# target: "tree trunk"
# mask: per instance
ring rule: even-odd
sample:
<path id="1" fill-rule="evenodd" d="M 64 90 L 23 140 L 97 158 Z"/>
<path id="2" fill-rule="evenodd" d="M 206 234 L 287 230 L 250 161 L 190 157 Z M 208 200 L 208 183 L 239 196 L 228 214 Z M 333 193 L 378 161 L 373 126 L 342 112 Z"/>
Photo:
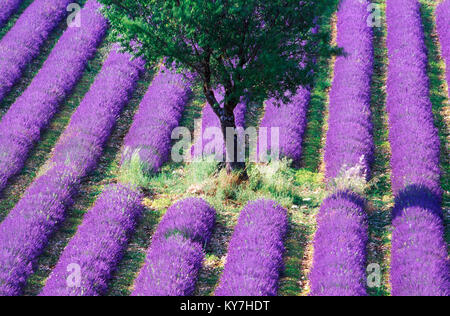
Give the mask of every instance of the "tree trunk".
<path id="1" fill-rule="evenodd" d="M 234 133 L 233 142 L 227 142 L 227 129 L 232 128 L 232 131 L 236 131 L 236 128 L 234 112 L 235 105 L 234 107 L 226 104 L 222 110 L 220 114 L 220 118 L 221 126 L 223 137 L 225 143 L 226 157 L 226 167 L 228 175 L 234 171 L 238 171 L 245 168 L 245 162 L 238 162 L 238 137 L 236 133 Z M 229 157 L 229 153 L 234 152 L 233 157 Z"/>

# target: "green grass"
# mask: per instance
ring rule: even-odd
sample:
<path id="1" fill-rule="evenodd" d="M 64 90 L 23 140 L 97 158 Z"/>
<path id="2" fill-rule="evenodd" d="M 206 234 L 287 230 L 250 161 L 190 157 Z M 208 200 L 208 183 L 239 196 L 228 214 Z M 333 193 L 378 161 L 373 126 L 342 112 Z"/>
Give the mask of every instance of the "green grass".
<path id="1" fill-rule="evenodd" d="M 139 80 L 137 88 L 131 100 L 122 113 L 106 146 L 97 168 L 83 181 L 75 199 L 74 205 L 67 210 L 66 219 L 59 230 L 51 239 L 42 255 L 40 256 L 35 269 L 35 273 L 29 278 L 25 291 L 25 295 L 35 295 L 39 293 L 44 285 L 46 280 L 59 258 L 66 245 L 76 232 L 77 228 L 82 221 L 83 217 L 86 212 L 93 204 L 102 191 L 103 186 L 117 181 L 116 179 L 121 153 L 122 141 L 132 123 L 134 115 L 153 77 L 153 71 L 147 71 L 143 77 Z"/>
<path id="2" fill-rule="evenodd" d="M 438 129 L 441 142 L 441 171 L 442 169 L 441 184 L 444 192 L 443 199 L 443 207 L 445 231 L 445 238 L 448 246 L 450 244 L 450 149 L 449 145 L 450 135 L 449 129 L 450 117 L 445 118 L 445 113 L 449 113 L 450 106 L 446 89 L 445 72 L 445 64 L 440 55 L 440 48 L 438 39 L 435 28 L 435 16 L 434 16 L 436 1 L 426 0 L 421 0 L 422 6 L 422 18 L 424 27 L 426 44 L 428 51 L 428 74 L 430 81 L 430 96 L 433 107 L 434 120 L 435 124 Z"/>
<path id="3" fill-rule="evenodd" d="M 0 222 L 20 199 L 27 188 L 37 175 L 41 168 L 50 156 L 51 152 L 59 137 L 69 122 L 71 116 L 87 92 L 101 68 L 103 61 L 109 50 L 109 42 L 105 41 L 100 46 L 95 55 L 88 63 L 82 77 L 72 92 L 61 105 L 58 112 L 51 121 L 48 128 L 42 133 L 40 141 L 36 145 L 31 151 L 29 156 L 25 163 L 24 167 L 19 174 L 11 178 L 8 185 L 2 193 L 0 200 Z"/>
<path id="4" fill-rule="evenodd" d="M 389 295 L 389 270 L 391 223 L 391 213 L 393 205 L 393 197 L 391 189 L 390 174 L 390 146 L 388 138 L 389 133 L 388 124 L 388 119 L 385 105 L 386 103 L 386 82 L 388 58 L 386 44 L 386 26 L 384 13 L 385 7 L 384 0 L 377 0 L 376 2 L 382 5 L 383 20 L 382 27 L 374 27 L 374 72 L 372 80 L 372 94 L 371 105 L 373 128 L 373 137 L 375 148 L 373 165 L 371 166 L 372 172 L 372 178 L 365 193 L 369 203 L 368 215 L 369 221 L 369 238 L 367 252 L 367 265 L 374 263 L 381 265 L 382 279 L 380 288 L 368 288 L 368 294 L 374 296 L 384 296 Z"/>

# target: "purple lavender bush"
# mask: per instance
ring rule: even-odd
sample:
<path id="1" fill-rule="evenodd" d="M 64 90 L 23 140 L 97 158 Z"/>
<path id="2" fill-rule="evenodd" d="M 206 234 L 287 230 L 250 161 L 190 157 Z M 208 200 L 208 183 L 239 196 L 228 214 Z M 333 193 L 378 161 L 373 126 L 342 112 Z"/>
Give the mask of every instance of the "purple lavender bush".
<path id="1" fill-rule="evenodd" d="M 314 241 L 314 252 L 313 265 L 310 274 L 311 291 L 309 295 L 316 296 L 366 296 L 365 270 L 366 258 L 366 248 L 368 236 L 367 220 L 364 208 L 365 201 L 358 195 L 349 191 L 336 193 L 324 200 L 318 215 L 317 222 L 318 227 Z"/>
<path id="2" fill-rule="evenodd" d="M 437 6 L 436 13 L 436 17 L 437 31 L 440 41 L 442 53 L 442 57 L 446 64 L 446 75 L 447 79 L 448 87 L 450 87 L 450 27 L 449 29 L 450 23 L 450 1 L 446 0 Z M 449 96 L 450 98 L 450 91 Z"/>
<path id="3" fill-rule="evenodd" d="M 100 5 L 94 0 L 89 0 L 80 13 L 83 22 L 80 28 L 70 28 L 66 30 L 46 61 L 40 71 L 26 90 L 16 101 L 5 115 L 0 122 L 0 191 L 4 189 L 9 178 L 21 170 L 34 143 L 39 140 L 41 132 L 47 125 L 57 111 L 60 104 L 71 91 L 80 78 L 88 61 L 93 55 L 97 46 L 104 36 L 107 28 L 107 22 L 99 11 Z"/>
<path id="4" fill-rule="evenodd" d="M 367 23 L 369 12 L 367 11 L 368 1 L 344 0 L 339 5 L 337 27 L 337 45 L 343 49 L 345 55 L 337 57 L 334 70 L 334 78 L 330 94 L 329 116 L 328 123 L 329 127 L 326 140 L 325 152 L 326 178 L 335 178 L 346 168 L 351 168 L 362 163 L 362 171 L 368 178 L 373 152 L 373 143 L 370 105 L 371 99 L 371 80 L 373 69 L 373 58 L 372 29 Z"/>
<path id="5" fill-rule="evenodd" d="M 265 114 L 259 126 L 262 127 L 267 128 L 267 150 L 268 152 L 272 151 L 271 132 L 271 128 L 279 128 L 279 152 L 281 156 L 286 157 L 293 160 L 294 164 L 298 164 L 301 158 L 303 137 L 306 126 L 306 118 L 308 107 L 310 100 L 310 90 L 306 88 L 300 87 L 289 104 L 285 104 L 277 105 L 277 102 L 273 99 L 266 101 Z M 258 142 L 258 154 L 260 147 Z"/>
<path id="6" fill-rule="evenodd" d="M 215 220 L 215 210 L 201 199 L 189 198 L 175 204 L 168 209 L 152 239 L 152 243 L 148 251 L 146 262 L 135 282 L 133 296 L 191 296 L 195 288 L 196 280 L 204 258 L 204 248 L 210 239 Z"/>
<path id="7" fill-rule="evenodd" d="M 441 207 L 442 194 L 440 184 L 440 144 L 438 132 L 433 122 L 432 106 L 429 95 L 429 80 L 427 76 L 427 57 L 419 1 L 415 0 L 388 0 L 386 13 L 388 30 L 387 44 L 389 56 L 389 62 L 387 86 L 387 107 L 389 118 L 390 133 L 389 137 L 392 153 L 391 162 L 393 191 L 396 196 L 396 204 L 393 214 L 393 223 L 391 273 L 392 294 L 396 296 L 411 295 L 415 296 L 440 295 L 450 295 L 448 274 L 449 275 L 446 246 L 443 236 L 442 212 Z"/>
<path id="8" fill-rule="evenodd" d="M 344 171 L 357 166 L 361 176 L 368 177 L 373 148 L 372 128 L 370 107 L 373 58 L 372 30 L 367 23 L 368 16 L 367 1 L 351 0 L 343 0 L 338 8 L 337 41 L 339 46 L 343 48 L 345 54 L 336 59 L 333 82 L 330 94 L 329 125 L 325 150 L 326 176 L 329 180 L 338 177 Z M 317 219 L 318 227 L 314 243 L 313 269 L 310 276 L 312 296 L 366 296 L 365 278 L 366 248 L 368 232 L 363 198 L 350 191 L 343 191 L 332 195 L 323 202 Z"/>
<path id="9" fill-rule="evenodd" d="M 202 112 L 202 118 L 201 135 L 191 149 L 191 152 L 194 158 L 205 158 L 212 155 L 217 159 L 221 161 L 225 161 L 225 142 L 221 133 L 217 136 L 222 140 L 217 144 L 211 139 L 212 135 L 205 134 L 209 128 L 218 128 L 219 133 L 221 126 L 220 121 L 210 105 L 206 104 Z M 245 117 L 247 109 L 246 102 L 244 99 L 242 102 L 238 104 L 234 111 L 236 128 L 245 128 Z M 219 103 L 223 101 L 223 94 L 222 89 L 216 89 L 214 92 Z M 216 149 L 222 148 L 221 152 L 216 152 Z"/>
<path id="10" fill-rule="evenodd" d="M 177 74 L 163 67 L 154 79 L 142 101 L 138 111 L 134 118 L 133 123 L 124 141 L 123 163 L 130 160 L 135 153 L 139 155 L 140 161 L 144 163 L 144 172 L 157 172 L 165 162 L 169 159 L 171 146 L 171 135 L 174 128 L 178 126 L 185 107 L 192 93 L 191 87 L 192 83 L 185 79 L 182 74 Z"/>
<path id="11" fill-rule="evenodd" d="M 226 263 L 219 285 L 215 292 L 215 296 L 273 296 L 277 295 L 279 277 L 283 267 L 284 240 L 287 230 L 287 212 L 275 202 L 267 200 L 260 200 L 250 203 L 243 209 L 229 245 Z"/>
<path id="12" fill-rule="evenodd" d="M 0 27 L 1 27 L 7 22 L 10 17 L 18 8 L 23 1 L 24 0 L 5 0 L 2 2 L 2 6 L 0 12 Z"/>
<path id="13" fill-rule="evenodd" d="M 72 204 L 71 200 L 80 181 L 95 167 L 118 116 L 123 108 L 128 102 L 144 67 L 144 62 L 140 59 L 131 60 L 131 55 L 119 53 L 114 49 L 106 60 L 100 73 L 71 119 L 71 121 L 55 147 L 52 156 L 45 167 L 46 172 L 35 180 L 33 184 L 29 187 L 22 198 L 0 225 L 0 295 L 20 295 L 27 278 L 33 271 L 33 265 L 46 246 L 50 238 L 64 219 L 66 208 Z"/>
<path id="14" fill-rule="evenodd" d="M 141 203 L 142 196 L 134 189 L 117 183 L 106 188 L 85 216 L 82 224 L 65 249 L 58 263 L 54 269 L 40 295 L 45 296 L 97 296 L 106 293 L 108 282 L 114 270 L 120 261 L 123 251 L 127 244 L 143 211 Z M 80 279 L 76 282 L 68 282 L 72 272 L 67 268 L 74 264 L 80 267 Z"/>
<path id="15" fill-rule="evenodd" d="M 8 33 L 4 36 L 0 42 L 0 102 L 20 77 L 26 65 L 34 59 L 38 54 L 42 45 L 50 33 L 67 14 L 66 8 L 73 0 L 35 0 L 23 13 Z"/>

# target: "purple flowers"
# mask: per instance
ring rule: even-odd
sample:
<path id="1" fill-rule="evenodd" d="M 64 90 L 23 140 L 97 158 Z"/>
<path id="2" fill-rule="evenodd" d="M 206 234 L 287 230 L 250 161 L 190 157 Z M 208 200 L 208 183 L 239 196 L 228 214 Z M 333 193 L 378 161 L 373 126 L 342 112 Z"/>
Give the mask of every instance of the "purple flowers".
<path id="1" fill-rule="evenodd" d="M 368 236 L 366 215 L 364 209 L 364 200 L 356 194 L 351 192 L 340 192 L 327 198 L 322 204 L 317 220 L 318 228 L 314 242 L 314 258 L 312 270 L 310 274 L 311 290 L 311 295 L 316 296 L 366 296 L 365 275 L 365 255 Z"/>
<path id="2" fill-rule="evenodd" d="M 158 227 L 147 255 L 146 263 L 142 269 L 135 283 L 135 289 L 132 295 L 137 296 L 187 296 L 193 293 L 198 275 L 204 256 L 203 248 L 208 243 L 215 220 L 215 210 L 201 199 L 189 198 L 175 204 L 169 208 Z"/>
<path id="3" fill-rule="evenodd" d="M 337 177 L 343 171 L 362 163 L 362 169 L 365 175 L 368 175 L 373 153 L 372 127 L 370 106 L 371 94 L 371 81 L 373 65 L 373 57 L 372 30 L 367 24 L 368 13 L 367 11 L 368 1 L 345 0 L 340 3 L 338 14 L 338 29 L 337 44 L 344 49 L 344 55 L 337 58 L 334 71 L 335 75 L 330 93 L 329 117 L 328 122 L 329 127 L 326 142 L 325 152 L 326 174 L 327 178 Z"/>
<path id="4" fill-rule="evenodd" d="M 49 296 L 87 296 L 102 295 L 106 291 L 108 282 L 114 269 L 109 267 L 116 267 L 121 258 L 123 249 L 128 244 L 129 236 L 133 233 L 138 220 L 142 214 L 141 195 L 133 189 L 119 184 L 108 186 L 97 200 L 94 206 L 85 216 L 82 224 L 78 229 L 77 233 L 65 249 L 57 265 L 53 271 L 40 295 Z M 79 276 L 74 276 L 74 280 L 70 283 L 71 272 L 70 265 L 79 265 Z"/>
<path id="5" fill-rule="evenodd" d="M 302 144 L 303 136 L 305 131 L 307 110 L 310 99 L 310 92 L 308 89 L 300 87 L 290 103 L 286 104 L 277 105 L 275 100 L 270 100 L 266 102 L 265 110 L 265 114 L 261 122 L 260 127 L 267 127 L 267 151 L 271 151 L 273 144 L 271 140 L 271 128 L 279 128 L 279 149 L 280 155 L 292 159 L 295 164 L 296 164 L 300 161 L 302 152 Z"/>
<path id="6" fill-rule="evenodd" d="M 90 0 L 80 13 L 83 20 L 82 26 L 78 28 L 69 28 L 63 35 L 44 64 L 43 67 L 27 89 L 11 107 L 0 123 L 0 191 L 5 187 L 9 178 L 21 170 L 31 148 L 40 137 L 41 130 L 46 127 L 57 110 L 59 105 L 72 89 L 82 74 L 88 60 L 94 53 L 97 46 L 105 34 L 107 27 L 107 22 L 98 11 L 100 5 L 94 0 Z"/>
<path id="7" fill-rule="evenodd" d="M 138 153 L 140 159 L 145 165 L 145 172 L 157 172 L 163 164 L 169 159 L 171 144 L 171 135 L 174 128 L 178 126 L 180 120 L 184 109 L 191 95 L 191 83 L 186 81 L 181 74 L 177 74 L 168 70 L 163 67 L 160 72 L 154 79 L 142 101 L 133 123 L 124 141 L 124 148 L 123 161 L 129 160 L 134 153 Z"/>
<path id="8" fill-rule="evenodd" d="M 12 28 L 2 39 L 0 43 L 0 102 L 20 77 L 25 66 L 36 57 L 39 52 L 40 48 L 50 33 L 66 15 L 66 9 L 71 0 L 35 0 L 23 13 Z"/>
<path id="9" fill-rule="evenodd" d="M 19 295 L 27 278 L 32 272 L 32 265 L 41 253 L 58 226 L 64 219 L 66 207 L 72 203 L 71 199 L 80 180 L 84 177 L 94 168 L 119 114 L 131 96 L 144 65 L 142 59 L 130 60 L 131 55 L 118 53 L 114 49 L 105 62 L 101 71 L 80 105 L 72 117 L 69 125 L 61 137 L 53 152 L 53 156 L 46 165 L 47 171 L 32 184 L 25 193 L 23 197 L 0 225 L 0 295 Z"/>
<path id="10" fill-rule="evenodd" d="M 276 296 L 278 288 L 278 281 L 280 273 L 283 268 L 284 239 L 287 231 L 287 211 L 274 202 L 266 200 L 258 200 L 247 205 L 242 211 L 228 248 L 228 253 L 224 271 L 218 288 L 215 293 L 216 296 Z"/>
<path id="11" fill-rule="evenodd" d="M 393 190 L 396 196 L 396 204 L 393 214 L 393 222 L 391 278 L 393 295 L 450 295 L 446 246 L 443 236 L 442 212 L 440 207 L 441 198 L 439 158 L 440 144 L 437 130 L 433 123 L 432 105 L 429 96 L 429 81 L 427 75 L 427 58 L 420 12 L 420 3 L 416 0 L 387 0 L 387 12 L 389 64 L 387 86 L 387 107 L 389 116 L 390 132 L 389 138 L 392 151 L 391 165 Z"/>
<path id="12" fill-rule="evenodd" d="M 2 6 L 0 12 L 0 27 L 2 27 L 7 21 L 10 17 L 18 8 L 23 1 L 24 0 L 5 0 L 2 2 Z"/>
<path id="13" fill-rule="evenodd" d="M 356 0 L 343 0 L 340 4 L 338 15 L 338 45 L 344 49 L 344 55 L 337 58 L 335 66 L 335 75 L 330 95 L 329 126 L 325 151 L 326 175 L 329 179 L 334 178 L 351 168 L 358 166 L 359 176 L 367 176 L 372 155 L 373 147 L 370 101 L 371 79 L 373 59 L 372 31 L 367 24 L 367 2 Z M 365 279 L 365 250 L 368 237 L 367 223 L 364 207 L 364 200 L 358 195 L 349 191 L 343 191 L 330 196 L 323 202 L 317 219 L 318 229 L 315 237 L 313 267 L 310 276 L 312 296 L 366 296 Z"/>
<path id="14" fill-rule="evenodd" d="M 450 88 L 450 28 L 449 30 L 450 22 L 450 0 L 446 0 L 439 4 L 436 10 L 436 16 L 437 32 L 439 36 L 442 52 L 442 56 L 446 64 L 446 73 L 448 85 Z"/>

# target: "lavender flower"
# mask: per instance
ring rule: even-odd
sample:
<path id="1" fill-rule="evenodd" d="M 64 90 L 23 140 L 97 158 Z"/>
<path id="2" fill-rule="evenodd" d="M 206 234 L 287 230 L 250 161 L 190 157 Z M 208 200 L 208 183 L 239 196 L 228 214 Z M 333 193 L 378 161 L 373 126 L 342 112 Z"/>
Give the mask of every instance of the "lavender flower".
<path id="1" fill-rule="evenodd" d="M 145 63 L 140 59 L 131 60 L 131 55 L 119 53 L 114 49 L 105 62 L 101 71 L 76 111 L 73 115 L 69 124 L 54 149 L 52 158 L 47 162 L 45 173 L 34 181 L 22 198 L 0 225 L 0 295 L 20 295 L 23 287 L 28 277 L 33 271 L 33 265 L 64 218 L 66 208 L 72 204 L 72 198 L 81 179 L 86 176 L 95 167 L 118 116 L 129 100 L 139 78 L 140 73 L 143 69 Z"/>
<path id="2" fill-rule="evenodd" d="M 436 10 L 436 16 L 437 32 L 439 36 L 442 52 L 442 56 L 446 64 L 446 75 L 447 79 L 448 87 L 450 87 L 450 28 L 449 30 L 450 22 L 450 0 L 446 0 L 439 4 Z M 449 95 L 450 98 L 450 92 Z"/>
<path id="3" fill-rule="evenodd" d="M 280 273 L 283 267 L 284 240 L 287 229 L 287 211 L 274 202 L 266 200 L 258 200 L 247 205 L 242 211 L 228 248 L 228 253 L 224 271 L 218 288 L 215 293 L 216 296 L 276 296 L 278 288 L 278 281 Z"/>
<path id="4" fill-rule="evenodd" d="M 60 104 L 70 92 L 80 78 L 88 60 L 92 57 L 97 46 L 104 36 L 107 28 L 107 22 L 98 11 L 100 5 L 94 0 L 89 0 L 83 10 L 80 11 L 83 21 L 81 28 L 70 28 L 66 30 L 39 72 L 27 89 L 15 102 L 0 122 L 0 191 L 6 186 L 9 178 L 21 170 L 34 143 L 39 140 L 41 131 L 48 125 L 51 119 L 57 111 Z"/>
<path id="5" fill-rule="evenodd" d="M 192 93 L 191 88 L 192 83 L 185 80 L 181 74 L 177 74 L 163 67 L 160 72 L 154 79 L 148 91 L 144 97 L 129 132 L 125 138 L 124 145 L 125 148 L 122 161 L 126 161 L 131 159 L 134 153 L 138 153 L 141 161 L 145 164 L 147 172 L 157 172 L 168 159 L 170 154 L 171 144 L 171 134 L 174 128 L 178 126 L 184 109 Z"/>
<path id="6" fill-rule="evenodd" d="M 0 42 L 0 102 L 20 77 L 26 65 L 30 62 L 37 56 L 42 45 L 50 33 L 67 14 L 66 9 L 68 5 L 73 0 L 35 0 L 23 13 L 8 33 L 4 36 Z"/>
<path id="7" fill-rule="evenodd" d="M 5 0 L 2 2 L 2 6 L 0 12 L 0 27 L 1 27 L 7 22 L 10 17 L 18 8 L 23 1 L 24 0 Z"/>
<path id="8" fill-rule="evenodd" d="M 69 242 L 40 295 L 47 296 L 91 296 L 104 294 L 107 288 L 107 284 L 114 270 L 122 256 L 123 250 L 128 243 L 130 235 L 134 232 L 135 227 L 143 209 L 141 203 L 142 196 L 134 189 L 119 184 L 107 187 L 97 200 L 94 206 L 85 216 L 82 224 L 73 239 Z M 74 264 L 80 266 L 79 284 L 67 284 L 72 272 L 67 268 Z"/>
<path id="9" fill-rule="evenodd" d="M 344 55 L 337 57 L 334 70 L 334 79 L 331 87 L 328 125 L 329 127 L 326 140 L 325 153 L 326 174 L 327 178 L 337 177 L 346 168 L 351 168 L 362 163 L 362 173 L 368 176 L 373 154 L 373 146 L 370 104 L 371 98 L 371 80 L 373 69 L 373 58 L 372 29 L 367 24 L 369 12 L 367 10 L 368 2 L 356 0 L 342 0 L 338 9 L 337 35 L 337 44 L 344 49 Z"/>
<path id="10" fill-rule="evenodd" d="M 181 201 L 170 207 L 158 227 L 157 231 L 153 237 L 151 246 L 148 252 L 146 262 L 135 282 L 134 296 L 183 296 L 192 295 L 204 256 L 203 246 L 208 243 L 215 220 L 215 210 L 201 199 L 190 198 Z"/>
<path id="11" fill-rule="evenodd" d="M 433 123 L 432 107 L 429 95 L 429 80 L 427 76 L 427 57 L 420 11 L 420 3 L 416 0 L 387 0 L 387 19 L 388 33 L 387 42 L 389 57 L 387 88 L 387 108 L 389 116 L 390 133 L 389 137 L 392 153 L 391 161 L 393 190 L 396 197 L 396 204 L 393 214 L 393 222 L 391 280 L 393 295 L 449 295 L 448 266 L 446 248 L 443 233 L 441 204 L 440 169 L 439 165 L 440 145 L 438 133 Z"/>
<path id="12" fill-rule="evenodd" d="M 310 274 L 311 296 L 366 296 L 365 280 L 366 246 L 368 237 L 367 220 L 364 208 L 364 200 L 356 194 L 348 191 L 337 193 L 327 198 L 322 204 L 317 220 L 318 229 L 314 241 L 314 256 L 312 269 Z"/>
<path id="13" fill-rule="evenodd" d="M 267 150 L 269 153 L 272 149 L 271 134 L 271 128 L 279 128 L 279 149 L 280 155 L 292 159 L 295 164 L 298 164 L 301 158 L 303 137 L 306 126 L 306 118 L 308 107 L 310 100 L 310 90 L 306 88 L 300 87 L 297 92 L 297 94 L 292 97 L 292 101 L 288 104 L 277 105 L 276 100 L 272 99 L 266 102 L 265 110 L 265 114 L 259 126 L 267 128 Z M 258 144 L 258 153 L 259 151 L 259 142 Z"/>

